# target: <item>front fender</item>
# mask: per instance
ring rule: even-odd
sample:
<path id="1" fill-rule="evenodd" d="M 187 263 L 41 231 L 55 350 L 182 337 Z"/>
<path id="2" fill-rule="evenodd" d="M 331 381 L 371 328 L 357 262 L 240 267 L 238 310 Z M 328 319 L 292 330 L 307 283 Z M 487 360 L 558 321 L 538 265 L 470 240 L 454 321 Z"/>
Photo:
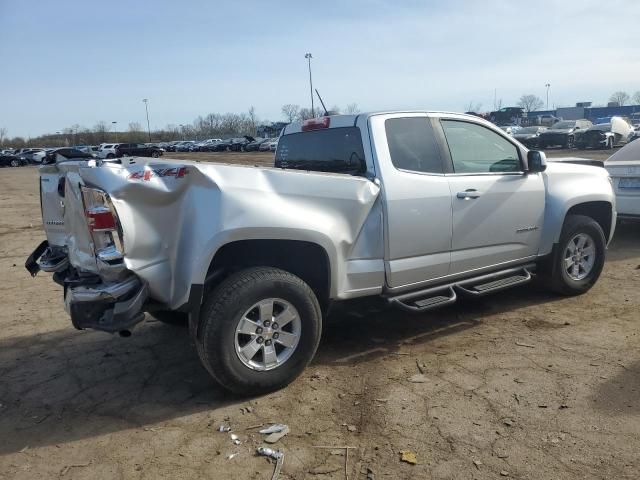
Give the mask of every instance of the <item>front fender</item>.
<path id="1" fill-rule="evenodd" d="M 551 253 L 554 244 L 558 242 L 567 213 L 572 208 L 578 205 L 590 202 L 606 202 L 610 204 L 613 212 L 615 212 L 615 196 L 607 171 L 600 167 L 582 165 L 557 163 L 550 161 L 543 175 L 546 192 L 545 214 L 539 255 L 545 255 Z M 612 215 L 613 221 L 615 221 L 615 215 Z"/>

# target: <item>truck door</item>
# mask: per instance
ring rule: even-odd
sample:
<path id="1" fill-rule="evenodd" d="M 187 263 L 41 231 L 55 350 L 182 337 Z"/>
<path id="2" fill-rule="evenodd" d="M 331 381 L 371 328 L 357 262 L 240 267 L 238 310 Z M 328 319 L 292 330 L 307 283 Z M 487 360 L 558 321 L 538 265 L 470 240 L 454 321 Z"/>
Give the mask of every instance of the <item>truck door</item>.
<path id="1" fill-rule="evenodd" d="M 369 119 L 375 156 L 377 160 L 376 173 L 383 181 L 383 190 L 385 213 L 385 265 L 387 285 L 392 288 L 414 286 L 447 275 L 449 271 L 451 238 L 451 193 L 445 171 L 444 153 L 441 144 L 436 139 L 431 119 L 425 113 L 375 115 Z"/>
<path id="2" fill-rule="evenodd" d="M 452 222 L 451 275 L 513 263 L 535 257 L 538 252 L 545 205 L 545 189 L 541 174 L 526 174 L 524 167 L 521 149 L 505 136 L 481 124 L 465 120 L 441 118 L 440 122 L 452 163 L 453 173 L 446 174 L 451 188 L 452 204 Z"/>

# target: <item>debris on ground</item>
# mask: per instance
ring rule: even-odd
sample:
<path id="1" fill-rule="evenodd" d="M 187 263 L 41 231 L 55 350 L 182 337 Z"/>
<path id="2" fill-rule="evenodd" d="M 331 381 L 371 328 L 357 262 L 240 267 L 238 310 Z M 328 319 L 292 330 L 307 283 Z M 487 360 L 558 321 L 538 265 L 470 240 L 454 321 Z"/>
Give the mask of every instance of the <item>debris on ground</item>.
<path id="1" fill-rule="evenodd" d="M 473 460 L 473 463 L 478 470 L 479 470 L 479 468 L 483 463 L 479 460 Z"/>
<path id="2" fill-rule="evenodd" d="M 418 369 L 420 374 L 425 374 L 426 364 L 422 363 L 418 360 L 416 360 L 416 365 Z"/>
<path id="3" fill-rule="evenodd" d="M 401 456 L 400 461 L 414 465 L 418 464 L 417 463 L 417 458 L 415 453 L 409 450 L 402 450 L 399 452 Z"/>
<path id="4" fill-rule="evenodd" d="M 239 455 L 239 452 L 235 452 L 235 453 L 230 454 L 226 456 L 226 459 L 229 460 L 233 459 L 235 456 Z"/>
<path id="5" fill-rule="evenodd" d="M 240 445 L 241 443 L 240 439 L 239 439 L 238 435 L 234 434 L 231 434 L 231 439 L 235 445 Z"/>
<path id="6" fill-rule="evenodd" d="M 77 468 L 86 467 L 90 465 L 90 462 L 87 463 L 77 464 L 66 465 L 65 468 L 64 466 L 60 472 L 60 477 L 64 476 L 67 473 L 73 468 Z"/>
<path id="7" fill-rule="evenodd" d="M 354 425 L 347 425 L 347 430 L 350 432 L 355 432 L 357 431 L 357 427 Z"/>
<path id="8" fill-rule="evenodd" d="M 507 426 L 513 426 L 515 422 L 511 419 L 510 418 L 506 418 L 503 420 L 503 424 Z"/>
<path id="9" fill-rule="evenodd" d="M 503 470 L 501 472 L 500 470 L 500 475 L 503 476 L 509 476 L 509 473 L 507 471 Z"/>
<path id="10" fill-rule="evenodd" d="M 268 447 L 259 447 L 257 450 L 258 455 L 265 456 L 276 461 L 276 462 L 272 476 L 272 480 L 276 480 L 278 477 L 282 467 L 284 460 L 284 452 L 279 450 L 275 450 Z"/>
<path id="11" fill-rule="evenodd" d="M 278 441 L 290 432 L 289 427 L 284 424 L 274 424 L 267 428 L 260 430 L 259 429 L 259 433 L 268 435 L 264 440 L 265 442 L 270 443 L 275 443 Z"/>
<path id="12" fill-rule="evenodd" d="M 522 342 L 517 341 L 514 343 L 518 346 L 520 346 L 530 348 L 535 348 L 535 345 L 530 344 Z"/>
<path id="13" fill-rule="evenodd" d="M 367 467 L 366 470 L 366 480 L 375 480 L 375 476 L 374 472 L 371 468 Z"/>
<path id="14" fill-rule="evenodd" d="M 217 430 L 220 432 L 230 432 L 231 430 L 232 429 L 228 426 L 224 425 L 220 425 L 219 429 Z"/>
<path id="15" fill-rule="evenodd" d="M 414 374 L 416 375 L 412 375 L 408 380 L 412 383 L 425 383 L 428 381 L 427 377 L 423 374 Z"/>

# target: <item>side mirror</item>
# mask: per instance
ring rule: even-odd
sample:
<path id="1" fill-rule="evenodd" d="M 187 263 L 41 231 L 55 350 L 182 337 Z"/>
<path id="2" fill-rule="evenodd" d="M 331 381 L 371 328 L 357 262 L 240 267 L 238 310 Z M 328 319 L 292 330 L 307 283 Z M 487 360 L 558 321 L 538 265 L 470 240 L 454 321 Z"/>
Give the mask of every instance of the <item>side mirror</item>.
<path id="1" fill-rule="evenodd" d="M 547 166 L 546 161 L 546 156 L 544 152 L 534 150 L 530 150 L 527 155 L 528 168 L 528 172 L 532 173 L 536 173 L 545 171 Z"/>

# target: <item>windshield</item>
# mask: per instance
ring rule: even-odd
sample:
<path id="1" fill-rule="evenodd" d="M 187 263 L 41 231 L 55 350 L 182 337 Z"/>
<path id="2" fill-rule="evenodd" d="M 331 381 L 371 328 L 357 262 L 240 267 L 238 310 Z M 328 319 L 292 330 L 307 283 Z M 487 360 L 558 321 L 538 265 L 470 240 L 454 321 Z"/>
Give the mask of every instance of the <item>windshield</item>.
<path id="1" fill-rule="evenodd" d="M 285 135 L 275 140 L 278 144 L 275 161 L 275 167 L 327 172 L 359 174 L 364 173 L 364 153 L 360 130 L 356 127 L 342 127 L 304 132 Z"/>
<path id="2" fill-rule="evenodd" d="M 550 128 L 557 129 L 569 129 L 574 127 L 576 122 L 572 121 L 561 121 L 556 123 Z"/>

